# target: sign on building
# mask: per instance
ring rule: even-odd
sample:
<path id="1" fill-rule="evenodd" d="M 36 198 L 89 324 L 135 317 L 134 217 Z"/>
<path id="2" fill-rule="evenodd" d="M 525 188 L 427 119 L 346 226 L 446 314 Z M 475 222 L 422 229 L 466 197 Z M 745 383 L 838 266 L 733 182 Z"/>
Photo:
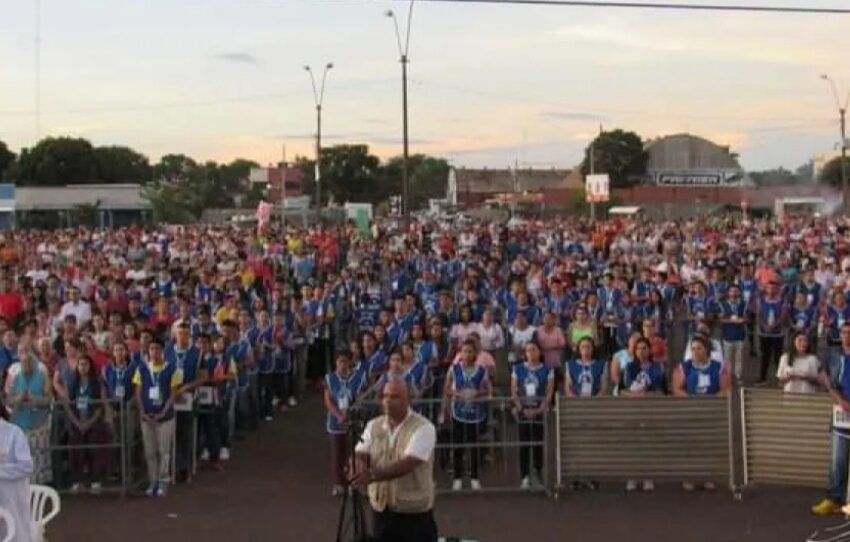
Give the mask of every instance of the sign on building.
<path id="1" fill-rule="evenodd" d="M 709 171 L 675 172 L 668 171 L 656 173 L 656 184 L 660 186 L 701 186 L 705 187 L 718 186 L 737 186 L 742 184 L 743 180 L 743 173 L 738 170 L 713 170 Z"/>
<path id="2" fill-rule="evenodd" d="M 588 175 L 585 182 L 586 202 L 591 203 L 608 202 L 610 198 L 610 183 L 608 174 L 597 174 L 595 175 Z"/>

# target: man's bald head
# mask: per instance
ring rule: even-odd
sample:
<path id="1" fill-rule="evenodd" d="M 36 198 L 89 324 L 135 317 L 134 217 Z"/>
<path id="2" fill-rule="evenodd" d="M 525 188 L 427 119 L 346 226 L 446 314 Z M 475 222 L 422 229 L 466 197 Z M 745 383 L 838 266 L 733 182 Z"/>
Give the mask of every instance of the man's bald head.
<path id="1" fill-rule="evenodd" d="M 402 379 L 390 379 L 384 387 L 382 395 L 382 404 L 385 412 L 389 417 L 399 421 L 405 417 L 409 408 L 411 397 L 410 391 L 406 382 Z"/>

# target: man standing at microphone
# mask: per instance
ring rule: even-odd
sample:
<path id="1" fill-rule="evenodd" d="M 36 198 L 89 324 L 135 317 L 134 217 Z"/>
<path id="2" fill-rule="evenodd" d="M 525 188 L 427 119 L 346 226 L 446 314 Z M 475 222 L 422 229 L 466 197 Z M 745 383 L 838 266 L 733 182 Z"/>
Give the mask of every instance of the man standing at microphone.
<path id="1" fill-rule="evenodd" d="M 410 410 L 410 391 L 404 380 L 390 380 L 384 388 L 382 398 L 384 414 L 370 421 L 366 426 L 361 441 L 356 448 L 356 471 L 351 481 L 358 488 L 367 487 L 370 501 L 374 514 L 373 528 L 375 540 L 382 542 L 437 542 L 437 529 L 433 514 L 434 494 L 433 467 L 433 452 L 436 440 L 435 428 L 430 420 Z"/>

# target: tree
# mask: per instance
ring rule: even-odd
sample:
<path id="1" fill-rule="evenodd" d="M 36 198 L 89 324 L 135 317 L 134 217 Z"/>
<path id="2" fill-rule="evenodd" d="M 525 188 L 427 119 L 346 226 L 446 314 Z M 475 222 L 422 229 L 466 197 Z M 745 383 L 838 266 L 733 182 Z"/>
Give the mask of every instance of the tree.
<path id="1" fill-rule="evenodd" d="M 147 184 L 152 179 L 152 170 L 147 157 L 125 146 L 105 146 L 94 148 L 94 157 L 97 168 L 97 180 L 106 183 L 132 183 Z"/>
<path id="2" fill-rule="evenodd" d="M 837 157 L 826 164 L 822 170 L 820 176 L 820 182 L 826 184 L 836 187 L 842 188 L 842 176 L 841 157 Z M 850 158 L 846 158 L 844 163 L 848 177 L 850 179 Z"/>
<path id="3" fill-rule="evenodd" d="M 799 177 L 793 172 L 780 166 L 779 168 L 772 169 L 759 172 L 749 172 L 749 176 L 755 184 L 760 186 L 769 185 L 794 184 L 800 181 Z"/>
<path id="4" fill-rule="evenodd" d="M 246 159 L 236 158 L 228 164 L 221 164 L 219 167 L 219 173 L 221 182 L 228 193 L 240 193 L 251 189 L 245 182 L 249 177 L 251 169 L 260 167 L 258 163 Z"/>
<path id="5" fill-rule="evenodd" d="M 142 197 L 150 203 L 154 219 L 157 222 L 176 224 L 190 223 L 198 219 L 202 211 L 197 211 L 200 207 L 196 195 L 186 187 L 168 183 L 158 183 L 146 186 L 143 190 Z"/>
<path id="6" fill-rule="evenodd" d="M 22 185 L 37 186 L 56 186 L 87 183 L 97 180 L 97 166 L 93 147 L 89 141 L 80 138 L 60 137 L 49 137 L 40 141 L 32 149 L 23 149 L 19 158 L 18 182 Z"/>
<path id="7" fill-rule="evenodd" d="M 369 202 L 374 201 L 376 193 L 380 192 L 379 180 L 380 176 L 380 160 L 369 152 L 368 145 L 359 144 L 355 145 L 338 145 L 322 149 L 322 189 L 323 201 L 327 201 L 328 195 L 332 194 L 336 202 Z"/>
<path id="8" fill-rule="evenodd" d="M 182 154 L 168 154 L 161 157 L 160 161 L 153 167 L 153 180 L 157 182 L 164 182 L 177 183 L 186 182 L 194 171 L 197 169 L 198 164 L 191 158 Z"/>
<path id="9" fill-rule="evenodd" d="M 80 225 L 91 228 L 97 227 L 99 209 L 102 202 L 99 199 L 92 203 L 84 203 L 75 205 L 72 211 L 75 222 Z"/>
<path id="10" fill-rule="evenodd" d="M 648 155 L 645 151 L 643 142 L 638 134 L 620 129 L 611 131 L 601 132 L 585 150 L 585 156 L 581 166 L 582 173 L 586 175 L 590 173 L 590 156 L 592 147 L 594 159 L 593 163 L 595 173 L 608 173 L 612 187 L 625 187 L 630 186 L 630 177 L 645 174 Z"/>
<path id="11" fill-rule="evenodd" d="M 2 176 L 10 167 L 15 161 L 16 156 L 13 152 L 9 150 L 8 146 L 2 141 L 0 141 L 0 176 Z"/>
<path id="12" fill-rule="evenodd" d="M 447 161 L 443 159 L 420 154 L 409 156 L 409 195 L 409 207 L 411 211 L 427 207 L 429 198 L 444 198 L 447 192 L 449 165 Z M 390 195 L 402 195 L 403 157 L 399 156 L 390 159 L 383 168 L 383 175 L 384 181 L 381 186 L 380 199 L 387 199 Z"/>

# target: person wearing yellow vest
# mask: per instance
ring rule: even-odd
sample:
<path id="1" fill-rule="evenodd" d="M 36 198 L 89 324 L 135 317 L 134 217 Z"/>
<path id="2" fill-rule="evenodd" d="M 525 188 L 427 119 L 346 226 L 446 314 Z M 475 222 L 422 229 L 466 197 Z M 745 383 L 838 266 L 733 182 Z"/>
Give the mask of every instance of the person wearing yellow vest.
<path id="1" fill-rule="evenodd" d="M 365 428 L 361 441 L 356 448 L 355 473 L 350 482 L 357 488 L 368 487 L 370 503 L 374 513 L 373 529 L 374 540 L 381 542 L 437 542 L 437 528 L 433 514 L 434 495 L 433 460 L 436 432 L 434 425 L 426 418 L 410 409 L 411 392 L 404 380 L 390 380 L 384 388 L 382 398 L 384 414 L 370 421 Z"/>
<path id="2" fill-rule="evenodd" d="M 137 367 L 132 381 L 136 391 L 136 400 L 140 410 L 144 453 L 147 465 L 149 484 L 146 494 L 150 496 L 164 497 L 170 477 L 170 466 L 175 428 L 175 422 L 173 405 L 176 394 L 183 383 L 183 371 L 176 364 L 166 362 L 161 342 L 152 341 L 148 348 L 148 359 Z"/>

